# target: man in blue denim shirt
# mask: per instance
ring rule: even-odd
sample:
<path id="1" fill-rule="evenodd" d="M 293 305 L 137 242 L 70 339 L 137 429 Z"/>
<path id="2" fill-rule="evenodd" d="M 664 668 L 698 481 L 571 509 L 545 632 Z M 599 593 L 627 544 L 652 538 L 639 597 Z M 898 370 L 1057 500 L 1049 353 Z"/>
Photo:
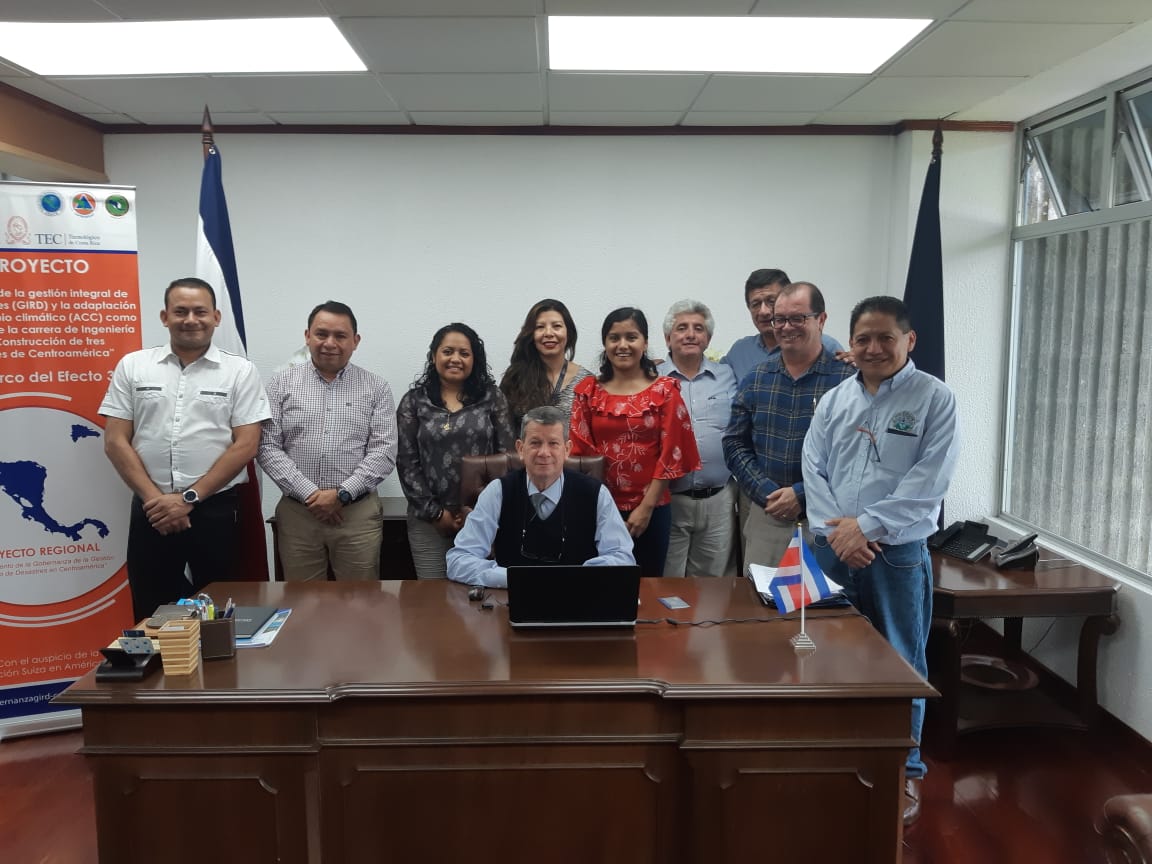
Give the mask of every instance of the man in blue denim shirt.
<path id="1" fill-rule="evenodd" d="M 847 596 L 921 676 L 927 677 L 926 646 L 932 615 L 932 569 L 925 540 L 936 530 L 938 511 L 954 471 L 959 445 L 955 397 L 942 381 L 917 369 L 908 356 L 916 342 L 905 303 L 893 297 L 871 297 L 858 304 L 851 314 L 850 343 L 858 374 L 829 392 L 818 404 L 803 447 L 803 469 L 809 524 L 814 536 L 814 553 L 824 573 L 844 587 Z M 917 745 L 908 751 L 904 824 L 911 825 L 920 813 L 920 782 L 926 770 Z M 917 698 L 912 705 L 912 737 L 919 745 L 925 701 Z"/>

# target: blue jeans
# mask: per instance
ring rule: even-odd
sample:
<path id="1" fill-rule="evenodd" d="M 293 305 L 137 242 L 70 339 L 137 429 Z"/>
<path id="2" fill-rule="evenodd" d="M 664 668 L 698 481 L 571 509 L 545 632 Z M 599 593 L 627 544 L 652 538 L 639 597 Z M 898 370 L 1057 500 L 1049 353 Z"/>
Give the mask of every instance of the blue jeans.
<path id="1" fill-rule="evenodd" d="M 667 504 L 655 507 L 645 532 L 634 540 L 633 554 L 637 564 L 641 566 L 641 577 L 659 577 L 663 575 L 670 540 L 671 518 L 671 505 Z M 626 521 L 632 511 L 620 511 L 622 518 Z"/>
<path id="2" fill-rule="evenodd" d="M 863 569 L 851 570 L 839 560 L 823 535 L 814 535 L 813 552 L 824 573 L 842 586 L 848 599 L 890 643 L 895 649 L 922 677 L 927 678 L 926 646 L 932 619 L 932 574 L 930 557 L 925 540 L 893 546 L 882 546 L 872 563 Z M 927 772 L 919 748 L 926 700 L 912 699 L 911 735 L 918 745 L 910 749 L 906 763 L 906 777 L 920 778 Z"/>

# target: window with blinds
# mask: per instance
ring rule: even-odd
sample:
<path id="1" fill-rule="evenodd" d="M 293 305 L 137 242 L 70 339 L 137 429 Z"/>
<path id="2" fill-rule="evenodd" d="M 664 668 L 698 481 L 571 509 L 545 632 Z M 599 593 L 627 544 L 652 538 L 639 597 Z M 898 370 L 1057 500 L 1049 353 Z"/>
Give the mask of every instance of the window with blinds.
<path id="1" fill-rule="evenodd" d="M 1015 271 L 1012 343 L 1003 508 L 1007 515 L 1137 574 L 1152 575 L 1152 299 L 1152 162 L 1148 147 L 1152 114 L 1152 74 L 1145 72 L 1143 81 L 1129 79 L 1099 93 L 1089 94 L 1063 113 L 1053 112 L 1022 130 L 1018 225 L 1014 233 Z"/>

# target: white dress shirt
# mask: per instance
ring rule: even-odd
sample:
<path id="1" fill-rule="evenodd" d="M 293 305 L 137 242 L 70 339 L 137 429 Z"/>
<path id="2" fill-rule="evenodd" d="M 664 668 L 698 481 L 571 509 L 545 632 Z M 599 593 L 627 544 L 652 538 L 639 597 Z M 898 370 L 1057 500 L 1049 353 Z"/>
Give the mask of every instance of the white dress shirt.
<path id="1" fill-rule="evenodd" d="M 260 422 L 271 416 L 257 369 L 249 360 L 211 345 L 204 355 L 185 367 L 167 345 L 132 352 L 119 360 L 98 414 L 133 422 L 132 443 L 152 481 L 165 493 L 186 489 L 202 477 L 232 443 L 232 428 Z M 222 488 L 228 488 L 247 479 L 243 469 Z"/>

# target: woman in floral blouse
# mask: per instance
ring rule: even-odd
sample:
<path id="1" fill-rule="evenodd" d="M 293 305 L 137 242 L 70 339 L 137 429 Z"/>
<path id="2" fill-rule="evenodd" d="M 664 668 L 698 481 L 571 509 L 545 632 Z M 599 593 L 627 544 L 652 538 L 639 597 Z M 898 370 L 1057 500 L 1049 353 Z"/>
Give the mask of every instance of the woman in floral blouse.
<path id="1" fill-rule="evenodd" d="M 681 397 L 677 380 L 657 375 L 655 364 L 647 355 L 648 321 L 639 309 L 624 306 L 609 313 L 602 326 L 603 351 L 599 377 L 588 377 L 576 384 L 571 421 L 572 452 L 576 455 L 602 454 L 606 461 L 605 482 L 634 540 L 634 555 L 644 576 L 662 576 L 667 552 L 671 520 L 668 482 L 700 468 L 700 461 L 688 411 Z"/>
<path id="2" fill-rule="evenodd" d="M 414 566 L 419 578 L 446 578 L 445 556 L 464 520 L 459 498 L 461 456 L 514 451 L 515 438 L 505 398 L 496 386 L 489 369 L 483 342 L 471 327 L 456 322 L 440 328 L 432 338 L 424 371 L 401 400 L 397 410 L 398 441 L 397 470 L 407 502 L 407 528 Z"/>

